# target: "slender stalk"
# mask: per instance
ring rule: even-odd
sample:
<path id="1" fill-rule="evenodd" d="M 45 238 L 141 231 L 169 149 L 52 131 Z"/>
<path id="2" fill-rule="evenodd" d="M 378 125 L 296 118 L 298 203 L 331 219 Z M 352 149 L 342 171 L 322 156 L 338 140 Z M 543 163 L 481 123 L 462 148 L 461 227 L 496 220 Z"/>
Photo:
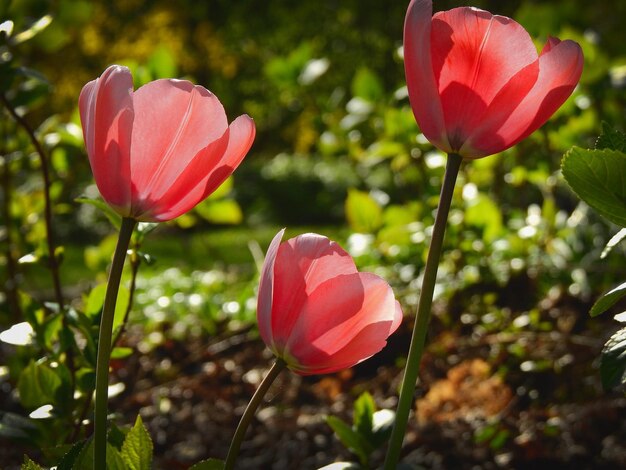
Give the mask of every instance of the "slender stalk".
<path id="1" fill-rule="evenodd" d="M 24 130 L 28 136 L 40 159 L 40 163 L 44 186 L 44 196 L 45 202 L 44 211 L 49 267 L 51 271 L 55 296 L 61 312 L 63 309 L 64 303 L 59 271 L 59 264 L 55 252 L 55 248 L 54 237 L 52 229 L 52 207 L 50 194 L 51 182 L 48 157 L 33 130 L 25 119 L 17 113 L 16 109 L 12 105 L 3 93 L 0 93 L 0 100 L 13 118 Z"/>
<path id="2" fill-rule="evenodd" d="M 137 275 L 141 262 L 141 258 L 137 253 L 140 247 L 140 242 L 133 242 L 132 251 L 130 258 L 131 275 L 129 291 L 129 300 L 122 322 L 112 342 L 112 348 L 114 348 L 125 331 L 129 316 L 132 309 L 136 287 Z"/>
<path id="3" fill-rule="evenodd" d="M 99 334 L 96 369 L 95 411 L 94 422 L 94 470 L 106 470 L 106 441 L 109 365 L 112 342 L 112 332 L 115 309 L 123 267 L 130 240 L 136 221 L 130 218 L 123 218 L 116 248 L 113 257 L 102 312 Z"/>
<path id="4" fill-rule="evenodd" d="M 447 221 L 455 184 L 462 160 L 461 156 L 457 154 L 449 154 L 437 212 L 425 269 L 413 333 L 411 341 L 393 429 L 383 470 L 395 470 L 399 457 L 413 399 L 414 391 L 419 372 L 420 364 L 425 342 L 439 262 L 442 250 L 443 242 Z"/>
<path id="5" fill-rule="evenodd" d="M 224 470 L 233 470 L 238 453 L 248 427 L 254 416 L 256 411 L 264 397 L 270 386 L 286 365 L 282 359 L 278 358 L 272 366 L 254 394 L 242 416 L 238 425 L 234 436 L 232 440 L 224 466 Z"/>
<path id="6" fill-rule="evenodd" d="M 18 294 L 18 272 L 17 263 L 14 254 L 14 244 L 11 223 L 12 175 L 10 165 L 10 158 L 6 155 L 5 140 L 5 131 L 4 122 L 2 122 L 2 139 L 0 143 L 0 156 L 1 160 L 0 165 L 2 172 L 2 188 L 3 192 L 2 205 L 2 214 L 5 221 L 6 235 L 5 234 L 6 248 L 6 252 L 7 278 L 4 285 L 7 297 L 7 302 L 12 315 L 15 322 L 21 321 L 22 315 Z"/>

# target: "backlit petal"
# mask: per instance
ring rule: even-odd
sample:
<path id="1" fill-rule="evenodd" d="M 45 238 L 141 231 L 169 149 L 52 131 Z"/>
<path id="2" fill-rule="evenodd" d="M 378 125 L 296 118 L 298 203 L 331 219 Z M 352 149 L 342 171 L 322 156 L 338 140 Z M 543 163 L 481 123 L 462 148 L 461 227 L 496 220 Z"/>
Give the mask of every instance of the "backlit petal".
<path id="1" fill-rule="evenodd" d="M 287 355 L 296 359 L 297 363 L 305 365 L 312 374 L 318 370 L 338 369 L 351 366 L 369 357 L 382 349 L 392 331 L 392 327 L 397 327 L 397 307 L 392 291 L 388 284 L 378 276 L 368 273 L 356 273 L 354 274 L 337 276 L 320 285 L 309 297 L 295 324 L 286 347 Z"/>
<path id="2" fill-rule="evenodd" d="M 529 135 L 544 124 L 569 97 L 579 81 L 583 67 L 583 55 L 580 46 L 572 40 L 559 41 L 551 37 L 539 58 L 539 74 L 536 83 L 521 103 L 503 124 L 498 133 L 501 139 L 507 142 L 512 146 Z"/>
<path id="3" fill-rule="evenodd" d="M 281 229 L 273 239 L 268 249 L 263 265 L 260 279 L 257 306 L 257 320 L 260 334 L 265 344 L 272 349 L 274 343 L 272 329 L 272 310 L 274 286 L 274 272 L 276 257 L 285 229 Z"/>
<path id="4" fill-rule="evenodd" d="M 173 219 L 193 208 L 221 185 L 224 181 L 239 165 L 251 147 L 255 136 L 255 129 L 254 122 L 247 114 L 239 117 L 232 123 L 223 136 L 214 141 L 207 147 L 199 152 L 183 169 L 175 181 L 168 187 L 162 187 L 157 194 L 151 193 L 146 203 L 147 211 L 146 216 L 162 221 Z"/>
<path id="5" fill-rule="evenodd" d="M 305 234 L 289 240 L 281 245 L 278 252 L 274 274 L 276 283 L 281 288 L 274 291 L 272 327 L 275 342 L 284 346 L 291 334 L 292 328 L 301 314 L 302 309 L 308 298 L 317 287 L 329 279 L 342 275 L 358 273 L 356 267 L 351 257 L 336 243 L 323 236 L 315 234 Z"/>
<path id="6" fill-rule="evenodd" d="M 432 0 L 412 0 L 408 8 L 404 25 L 404 62 L 408 91 L 412 109 L 421 130 L 429 140 L 443 150 L 450 150 L 445 130 L 444 115 L 442 110 L 438 88 L 432 71 L 431 54 L 431 34 Z"/>
<path id="7" fill-rule="evenodd" d="M 449 142 L 453 150 L 459 150 L 467 139 L 480 124 L 490 104 L 507 83 L 520 71 L 537 60 L 537 52 L 528 33 L 517 23 L 511 19 L 474 8 L 463 7 L 437 13 L 432 20 L 431 46 L 432 50 L 432 65 L 441 100 Z M 511 99 L 521 99 L 524 93 L 509 93 Z"/>
<path id="8" fill-rule="evenodd" d="M 79 98 L 79 107 L 85 142 L 90 164 L 100 193 L 106 201 L 123 215 L 127 215 L 130 208 L 130 150 L 133 121 L 134 117 L 132 95 L 133 86 L 131 72 L 125 67 L 111 66 L 97 79 L 84 86 Z"/>
<path id="9" fill-rule="evenodd" d="M 137 90 L 134 95 L 135 118 L 132 143 L 132 178 L 134 186 L 133 196 L 135 200 L 149 199 L 164 193 L 200 151 L 205 148 L 212 142 L 223 136 L 228 126 L 225 112 L 217 97 L 201 86 L 195 86 L 188 81 L 176 80 L 156 80 L 145 85 Z"/>

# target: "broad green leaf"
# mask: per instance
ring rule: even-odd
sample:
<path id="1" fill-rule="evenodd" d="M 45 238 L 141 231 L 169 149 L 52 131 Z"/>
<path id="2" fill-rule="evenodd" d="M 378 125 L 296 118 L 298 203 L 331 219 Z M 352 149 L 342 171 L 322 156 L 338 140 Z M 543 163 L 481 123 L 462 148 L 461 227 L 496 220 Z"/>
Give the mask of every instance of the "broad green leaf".
<path id="1" fill-rule="evenodd" d="M 128 347 L 116 347 L 112 350 L 111 355 L 111 359 L 122 359 L 132 355 L 133 351 L 133 349 Z"/>
<path id="2" fill-rule="evenodd" d="M 230 224 L 235 225 L 241 223 L 243 219 L 243 214 L 239 205 L 234 199 L 222 199 L 220 200 L 207 200 L 195 207 L 196 213 L 209 222 L 217 224 Z"/>
<path id="3" fill-rule="evenodd" d="M 483 194 L 480 194 L 471 201 L 465 212 L 465 223 L 483 228 L 483 237 L 484 241 L 489 242 L 494 240 L 500 235 L 503 226 L 502 219 L 502 214 L 498 205 L 490 198 Z"/>
<path id="4" fill-rule="evenodd" d="M 91 317 L 100 314 L 102 309 L 107 286 L 106 284 L 99 284 L 91 290 L 87 299 L 85 309 L 85 314 Z M 114 330 L 122 324 L 130 299 L 130 291 L 125 286 L 120 286 L 116 303 L 113 327 Z"/>
<path id="5" fill-rule="evenodd" d="M 600 258 L 603 259 L 611 252 L 611 250 L 623 240 L 626 239 L 626 228 L 623 228 L 614 235 L 609 241 L 601 253 Z"/>
<path id="6" fill-rule="evenodd" d="M 603 349 L 601 357 L 600 369 L 600 373 L 603 385 L 606 390 L 626 383 L 626 327 L 618 331 L 608 340 Z"/>
<path id="7" fill-rule="evenodd" d="M 382 209 L 374 199 L 367 193 L 354 189 L 350 189 L 345 204 L 345 208 L 346 216 L 351 228 L 356 232 L 367 233 L 371 233 L 377 230 L 382 225 L 383 217 Z"/>
<path id="8" fill-rule="evenodd" d="M 340 419 L 333 416 L 329 416 L 325 419 L 327 423 L 333 430 L 345 447 L 352 451 L 359 459 L 364 464 L 368 461 L 369 455 L 373 450 L 367 440 L 345 422 Z"/>
<path id="9" fill-rule="evenodd" d="M 354 429 L 365 438 L 368 439 L 372 436 L 373 424 L 373 416 L 376 408 L 375 403 L 372 397 L 368 392 L 364 392 L 354 401 L 354 413 L 353 415 Z"/>
<path id="10" fill-rule="evenodd" d="M 21 372 L 18 382 L 18 389 L 21 403 L 25 408 L 34 409 L 46 404 L 54 403 L 55 399 L 55 395 L 58 389 L 62 385 L 62 381 L 58 374 L 47 363 L 37 363 L 31 360 L 27 367 Z"/>
<path id="11" fill-rule="evenodd" d="M 43 467 L 42 467 L 33 461 L 27 456 L 25 454 L 24 459 L 24 461 L 20 468 L 22 470 L 44 470 Z"/>
<path id="12" fill-rule="evenodd" d="M 371 102 L 374 102 L 380 99 L 384 96 L 384 90 L 380 80 L 372 71 L 365 67 L 361 67 L 356 73 L 353 79 L 351 86 L 352 95 Z"/>
<path id="13" fill-rule="evenodd" d="M 223 470 L 225 462 L 221 460 L 210 458 L 212 459 L 205 460 L 198 462 L 188 469 L 190 470 Z"/>
<path id="14" fill-rule="evenodd" d="M 119 230 L 121 226 L 121 216 L 116 212 L 105 202 L 101 199 L 92 199 L 84 197 L 74 199 L 76 202 L 88 204 L 100 209 L 109 220 L 115 228 Z"/>
<path id="15" fill-rule="evenodd" d="M 122 446 L 121 455 L 125 463 L 130 470 L 149 470 L 151 467 L 153 446 L 152 441 L 147 431 L 142 422 L 140 415 L 138 415 L 135 424 L 127 434 Z"/>
<path id="16" fill-rule="evenodd" d="M 88 440 L 83 440 L 74 444 L 67 453 L 63 456 L 61 460 L 57 466 L 57 470 L 73 470 L 82 450 L 85 446 Z"/>
<path id="17" fill-rule="evenodd" d="M 175 77 L 178 75 L 177 64 L 176 60 L 173 56 L 169 48 L 165 46 L 158 46 L 156 49 L 148 59 L 148 65 L 155 79 Z"/>
<path id="18" fill-rule="evenodd" d="M 72 469 L 73 470 L 93 470 L 94 462 L 94 450 L 93 439 L 90 439 L 83 447 L 78 456 Z M 129 470 L 121 456 L 120 451 L 107 442 L 106 449 L 106 464 L 107 470 Z"/>
<path id="19" fill-rule="evenodd" d="M 601 298 L 596 301 L 590 310 L 590 315 L 594 317 L 606 311 L 626 295 L 626 282 L 625 282 L 603 295 Z"/>
<path id="20" fill-rule="evenodd" d="M 626 228 L 626 154 L 617 151 L 605 149 L 601 150 L 588 150 L 574 147 L 564 155 L 561 166 L 563 174 L 567 182 L 580 198 L 613 223 Z"/>
<path id="21" fill-rule="evenodd" d="M 596 149 L 606 149 L 615 150 L 626 153 L 626 134 L 612 128 L 606 122 L 602 122 L 602 132 L 596 142 Z"/>

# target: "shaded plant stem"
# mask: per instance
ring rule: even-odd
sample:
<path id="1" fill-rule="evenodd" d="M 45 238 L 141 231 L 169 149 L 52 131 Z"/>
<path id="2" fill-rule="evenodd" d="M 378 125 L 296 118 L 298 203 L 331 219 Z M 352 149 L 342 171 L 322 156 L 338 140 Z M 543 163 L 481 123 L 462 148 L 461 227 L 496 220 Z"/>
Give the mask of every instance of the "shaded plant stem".
<path id="1" fill-rule="evenodd" d="M 224 466 L 224 470 L 233 470 L 238 453 L 248 427 L 265 395 L 271 385 L 287 364 L 278 357 L 270 369 L 255 392 L 244 412 L 237 427 L 236 431 L 232 440 Z"/>
<path id="2" fill-rule="evenodd" d="M 103 306 L 99 334 L 96 367 L 96 379 L 94 425 L 94 470 L 106 470 L 106 443 L 109 366 L 112 344 L 112 333 L 115 310 L 124 263 L 127 251 L 136 221 L 131 218 L 123 218 L 111 266 Z"/>
<path id="3" fill-rule="evenodd" d="M 9 113 L 19 126 L 21 126 L 28 136 L 36 152 L 39 156 L 44 186 L 44 218 L 45 224 L 49 267 L 51 271 L 56 301 L 61 312 L 64 306 L 64 300 L 61 285 L 58 260 L 56 256 L 56 252 L 52 227 L 52 209 L 50 193 L 51 183 L 49 164 L 49 160 L 41 144 L 37 138 L 33 130 L 25 119 L 18 114 L 16 110 L 4 94 L 0 92 L 0 99 Z"/>
<path id="4" fill-rule="evenodd" d="M 398 403 L 394 425 L 383 470 L 395 470 L 398 462 L 413 399 L 414 391 L 418 376 L 428 328 L 437 273 L 442 250 L 445 231 L 455 185 L 462 160 L 461 155 L 449 153 L 436 216 L 425 269 L 417 312 Z"/>
<path id="5" fill-rule="evenodd" d="M 129 298 L 127 307 L 121 324 L 112 342 L 112 349 L 116 346 L 118 342 L 125 330 L 132 307 L 136 288 L 136 283 L 138 271 L 141 263 L 141 257 L 137 254 L 141 244 L 135 240 L 132 244 L 132 252 L 130 255 L 131 277 L 129 291 Z"/>

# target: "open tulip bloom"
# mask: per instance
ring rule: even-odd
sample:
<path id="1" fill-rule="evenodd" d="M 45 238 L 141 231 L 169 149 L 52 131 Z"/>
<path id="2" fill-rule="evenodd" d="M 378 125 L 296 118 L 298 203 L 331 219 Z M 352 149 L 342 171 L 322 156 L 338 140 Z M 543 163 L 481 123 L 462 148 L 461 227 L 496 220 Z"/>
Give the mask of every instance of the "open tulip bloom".
<path id="1" fill-rule="evenodd" d="M 375 274 L 358 272 L 353 260 L 338 244 L 321 235 L 304 234 L 281 243 L 284 230 L 280 230 L 270 244 L 261 273 L 257 307 L 257 319 L 261 337 L 278 359 L 260 385 L 242 417 L 232 442 L 224 469 L 231 470 L 247 427 L 265 393 L 282 368 L 287 367 L 299 375 L 330 373 L 351 367 L 377 353 L 386 345 L 387 339 L 399 326 L 403 316 L 401 308 L 387 282 Z"/>
<path id="2" fill-rule="evenodd" d="M 214 191 L 239 165 L 250 148 L 255 136 L 254 121 L 246 115 L 239 116 L 229 126 L 224 109 L 217 97 L 204 88 L 184 80 L 164 79 L 153 81 L 133 91 L 133 80 L 128 68 L 113 64 L 99 78 L 86 84 L 80 94 L 79 105 L 84 137 L 91 167 L 99 190 L 105 201 L 121 215 L 141 221 L 159 222 L 172 219 L 190 210 Z"/>
<path id="3" fill-rule="evenodd" d="M 513 20 L 471 7 L 463 7 L 432 14 L 432 0 L 411 0 L 404 23 L 404 57 L 406 78 L 411 106 L 422 133 L 436 147 L 449 154 L 422 284 L 415 325 L 409 351 L 393 429 L 384 469 L 395 470 L 397 464 L 406 427 L 424 345 L 446 224 L 456 179 L 463 159 L 475 159 L 503 151 L 528 136 L 546 122 L 571 94 L 580 79 L 583 65 L 581 46 L 572 41 L 549 38 L 539 55 L 527 31 Z"/>
<path id="4" fill-rule="evenodd" d="M 79 97 L 79 107 L 86 149 L 97 186 L 104 200 L 123 217 L 118 241 L 111 266 L 102 312 L 97 353 L 94 437 L 94 469 L 106 469 L 106 433 L 108 370 L 111 350 L 113 319 L 124 261 L 134 227 L 137 221 L 157 222 L 170 220 L 190 210 L 214 191 L 239 165 L 250 148 L 255 137 L 255 125 L 248 115 L 239 116 L 229 126 L 224 109 L 217 97 L 204 88 L 183 80 L 165 79 L 153 81 L 133 91 L 132 73 L 125 67 L 115 65 L 106 69 L 100 77 L 86 84 Z"/>
<path id="5" fill-rule="evenodd" d="M 582 74 L 583 58 L 580 46 L 573 41 L 550 38 L 539 55 L 528 33 L 515 20 L 470 7 L 463 7 L 437 13 L 432 16 L 432 0 L 412 0 L 408 8 L 404 26 L 404 58 L 407 83 L 411 105 L 420 129 L 431 143 L 447 153 L 456 153 L 466 158 L 477 158 L 500 152 L 514 145 L 544 124 L 572 93 Z"/>

